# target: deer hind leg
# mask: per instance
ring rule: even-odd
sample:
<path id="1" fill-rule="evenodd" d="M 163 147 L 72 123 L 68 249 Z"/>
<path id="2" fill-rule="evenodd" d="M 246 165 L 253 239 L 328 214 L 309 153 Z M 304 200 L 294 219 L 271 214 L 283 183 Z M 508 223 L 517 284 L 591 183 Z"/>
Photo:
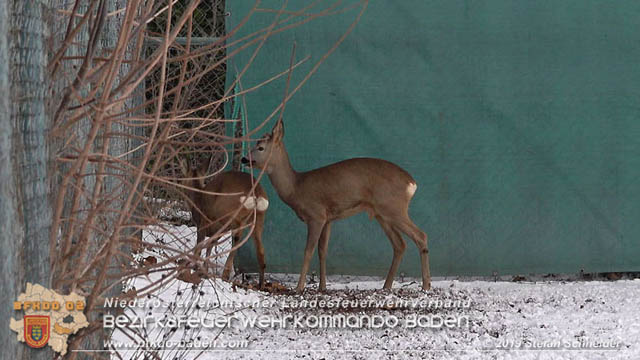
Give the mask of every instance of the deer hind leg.
<path id="1" fill-rule="evenodd" d="M 209 272 L 210 264 L 210 258 L 212 254 L 212 250 L 213 246 L 217 244 L 218 240 L 211 236 L 207 236 L 206 234 L 214 234 L 219 231 L 210 223 L 206 228 L 199 233 L 197 242 L 199 246 L 198 256 L 202 258 L 203 263 L 202 270 L 202 276 L 208 276 Z M 201 257 L 204 250 L 204 258 Z M 200 234 L 203 234 L 201 239 Z"/>
<path id="2" fill-rule="evenodd" d="M 208 273 L 208 262 L 207 258 L 210 253 L 210 245 L 204 246 L 207 242 L 212 240 L 206 235 L 208 230 L 204 229 L 199 229 L 197 232 L 196 250 L 195 255 L 199 258 L 196 263 L 194 270 L 197 270 L 202 276 L 206 276 Z M 203 252 L 205 257 L 203 259 Z"/>
<path id="3" fill-rule="evenodd" d="M 431 282 L 428 251 L 428 241 L 427 234 L 425 233 L 416 226 L 407 215 L 394 223 L 394 227 L 408 235 L 415 243 L 419 249 L 421 262 L 422 282 L 422 290 L 429 290 L 431 286 Z"/>
<path id="4" fill-rule="evenodd" d="M 204 260 L 201 267 L 200 261 L 202 260 L 202 250 L 201 244 L 206 238 L 205 231 L 201 229 L 197 229 L 197 234 L 196 245 L 194 249 L 194 254 L 196 258 L 194 258 L 194 262 L 189 261 L 188 266 L 192 267 L 195 272 L 200 276 L 206 275 L 206 260 Z"/>
<path id="5" fill-rule="evenodd" d="M 394 228 L 391 224 L 379 217 L 376 217 L 376 219 L 379 223 L 390 241 L 393 248 L 393 258 L 392 263 L 385 281 L 383 288 L 386 289 L 391 289 L 394 278 L 406 248 L 406 244 L 400 233 Z"/>
<path id="6" fill-rule="evenodd" d="M 328 246 L 331 229 L 331 223 L 327 222 L 324 226 L 321 234 L 319 240 L 318 247 L 318 251 L 320 270 L 320 278 L 319 291 L 326 291 L 326 257 L 328 249 Z"/>
<path id="7" fill-rule="evenodd" d="M 256 222 L 254 230 L 252 236 L 254 240 L 257 259 L 259 266 L 259 288 L 264 290 L 265 278 L 265 270 L 266 266 L 264 249 L 262 241 L 262 235 L 264 218 L 264 214 L 257 213 Z"/>
<path id="8" fill-rule="evenodd" d="M 302 293 L 306 284 L 306 277 L 309 267 L 312 256 L 320 236 L 325 223 L 322 221 L 318 221 L 310 220 L 307 225 L 308 231 L 307 241 L 304 254 L 303 262 L 297 287 L 296 288 L 296 293 Z"/>
<path id="9" fill-rule="evenodd" d="M 241 233 L 235 232 L 235 230 L 232 234 L 232 249 L 228 254 L 224 267 L 222 275 L 222 279 L 226 281 L 230 280 L 230 274 L 233 266 L 234 258 L 237 251 L 234 249 L 239 242 Z"/>

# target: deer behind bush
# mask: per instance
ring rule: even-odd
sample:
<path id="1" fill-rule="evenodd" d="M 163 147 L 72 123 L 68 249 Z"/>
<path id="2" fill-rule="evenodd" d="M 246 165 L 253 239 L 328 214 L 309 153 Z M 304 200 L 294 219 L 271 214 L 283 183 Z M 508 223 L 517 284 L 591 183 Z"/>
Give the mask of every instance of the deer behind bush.
<path id="1" fill-rule="evenodd" d="M 214 176 L 209 182 L 205 184 L 204 177 L 207 171 L 208 163 L 196 169 L 191 168 L 185 160 L 179 159 L 184 178 L 183 183 L 192 188 L 221 195 L 208 194 L 194 190 L 186 190 L 189 197 L 192 217 L 197 227 L 197 242 L 199 246 L 208 237 L 216 234 L 220 235 L 228 230 L 232 230 L 233 248 L 228 255 L 222 275 L 223 280 L 229 280 L 238 242 L 245 228 L 251 229 L 251 224 L 253 220 L 255 211 L 255 223 L 251 235 L 254 240 L 259 268 L 259 286 L 263 289 L 265 268 L 264 249 L 262 242 L 262 234 L 265 216 L 269 203 L 267 195 L 260 184 L 255 184 L 255 191 L 251 193 L 254 183 L 251 174 L 234 171 L 224 172 Z M 216 241 L 208 241 L 205 254 L 208 258 Z M 197 246 L 197 255 L 201 257 L 202 247 Z"/>

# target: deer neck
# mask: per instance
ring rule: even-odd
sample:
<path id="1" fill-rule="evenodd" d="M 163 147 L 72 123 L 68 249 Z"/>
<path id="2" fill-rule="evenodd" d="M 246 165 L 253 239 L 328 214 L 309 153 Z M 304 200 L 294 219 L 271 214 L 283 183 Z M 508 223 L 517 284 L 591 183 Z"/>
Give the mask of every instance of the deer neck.
<path id="1" fill-rule="evenodd" d="M 201 206 L 200 202 L 203 195 L 203 194 L 199 192 L 192 189 L 185 189 L 186 194 L 191 201 L 190 207 L 192 212 L 197 211 L 197 208 Z M 187 185 L 192 188 L 202 190 L 197 180 L 191 180 Z"/>
<path id="2" fill-rule="evenodd" d="M 276 153 L 273 154 L 272 165 L 271 171 L 268 174 L 271 183 L 281 199 L 287 203 L 292 201 L 295 191 L 297 175 L 291 164 L 289 157 L 283 144 L 282 149 Z"/>

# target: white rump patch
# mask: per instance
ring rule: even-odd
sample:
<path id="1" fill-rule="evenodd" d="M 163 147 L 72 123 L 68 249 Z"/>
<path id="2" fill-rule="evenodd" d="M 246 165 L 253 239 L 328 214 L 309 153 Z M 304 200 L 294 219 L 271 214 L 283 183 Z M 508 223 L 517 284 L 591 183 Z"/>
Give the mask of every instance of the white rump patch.
<path id="1" fill-rule="evenodd" d="M 414 195 L 417 189 L 417 184 L 415 183 L 409 183 L 408 187 L 407 188 L 407 194 L 411 197 Z"/>
<path id="2" fill-rule="evenodd" d="M 265 198 L 261 197 L 249 196 L 241 196 L 240 201 L 245 208 L 249 210 L 255 209 L 260 212 L 264 212 L 269 207 L 269 201 Z"/>
<path id="3" fill-rule="evenodd" d="M 259 197 L 257 201 L 257 211 L 262 212 L 266 211 L 269 205 L 269 201 L 265 198 L 261 197 Z"/>
<path id="4" fill-rule="evenodd" d="M 253 196 L 241 196 L 240 199 L 240 201 L 242 204 L 246 209 L 253 210 L 256 206 L 256 198 Z"/>

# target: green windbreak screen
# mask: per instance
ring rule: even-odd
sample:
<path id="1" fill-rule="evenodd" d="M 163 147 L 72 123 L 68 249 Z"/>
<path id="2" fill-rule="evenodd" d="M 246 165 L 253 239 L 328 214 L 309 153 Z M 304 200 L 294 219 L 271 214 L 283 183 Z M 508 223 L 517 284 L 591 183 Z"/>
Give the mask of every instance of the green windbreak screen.
<path id="1" fill-rule="evenodd" d="M 637 0 L 611 2 L 587 0 L 563 1 L 498 0 L 473 1 L 371 0 L 358 25 L 285 107 L 285 141 L 295 170 L 305 171 L 347 158 L 361 156 L 380 157 L 398 164 L 414 176 L 419 186 L 410 207 L 411 218 L 428 234 L 433 275 L 488 275 L 493 274 L 627 271 L 640 270 L 640 4 Z M 288 17 L 304 6 L 315 4 L 306 13 L 319 13 L 338 3 L 321 1 L 290 1 L 274 30 L 314 18 L 304 24 L 276 34 L 268 39 L 242 78 L 242 89 L 250 88 L 288 69 L 294 41 L 296 45 L 295 61 L 311 57 L 293 72 L 290 89 L 294 88 L 349 27 L 362 7 L 359 2 L 340 2 L 329 17 Z M 335 223 L 329 245 L 328 270 L 334 274 L 385 274 L 392 260 L 392 246 L 377 223 L 363 214 Z M 297 273 L 301 264 L 307 229 L 290 208 L 283 204 L 266 178 L 262 182 L 271 197 L 263 239 L 266 249 L 267 271 Z M 285 76 L 246 96 L 246 116 L 251 128 L 267 117 L 282 100 L 286 83 Z M 257 11 L 232 38 L 237 39 L 266 27 L 278 16 L 274 11 Z M 227 1 L 229 32 L 249 13 L 254 1 Z M 418 276 L 419 258 L 416 246 L 407 238 L 407 249 L 399 271 Z M 228 64 L 229 84 L 248 62 L 258 44 L 245 49 Z M 238 258 L 241 269 L 254 269 L 253 246 L 245 247 Z M 281 9 L 281 1 L 261 1 L 260 9 Z"/>

